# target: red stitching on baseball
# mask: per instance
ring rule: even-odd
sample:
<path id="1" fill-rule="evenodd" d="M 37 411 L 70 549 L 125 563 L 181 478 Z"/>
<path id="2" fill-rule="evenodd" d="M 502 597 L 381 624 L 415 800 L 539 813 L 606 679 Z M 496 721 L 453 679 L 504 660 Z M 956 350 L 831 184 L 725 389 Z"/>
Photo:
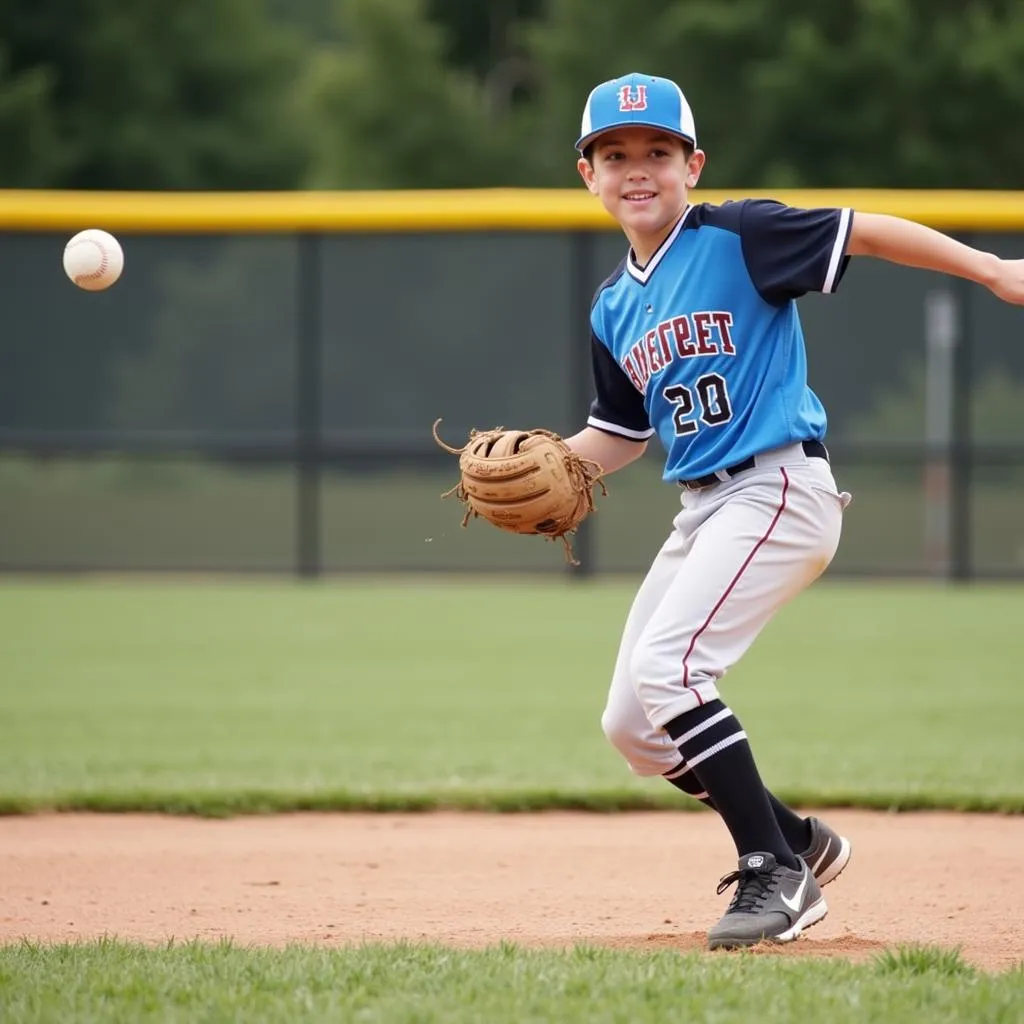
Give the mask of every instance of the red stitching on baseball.
<path id="1" fill-rule="evenodd" d="M 89 245 L 94 246 L 100 251 L 100 264 L 96 271 L 85 274 L 76 274 L 74 279 L 76 283 L 83 280 L 92 280 L 103 276 L 108 267 L 108 259 L 106 249 L 98 242 L 93 239 L 82 239 L 67 246 L 68 250 L 84 245 Z"/>

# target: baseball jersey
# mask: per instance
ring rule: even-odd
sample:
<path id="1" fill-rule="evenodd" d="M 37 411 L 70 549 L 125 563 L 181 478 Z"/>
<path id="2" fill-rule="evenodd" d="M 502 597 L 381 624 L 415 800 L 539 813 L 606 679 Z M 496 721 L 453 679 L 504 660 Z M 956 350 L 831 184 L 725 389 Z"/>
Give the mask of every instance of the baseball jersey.
<path id="1" fill-rule="evenodd" d="M 795 300 L 809 291 L 834 292 L 845 272 L 852 215 L 850 209 L 798 209 L 767 199 L 691 205 L 644 267 L 637 266 L 631 251 L 596 293 L 591 312 L 593 374 L 596 394 L 587 424 L 603 431 L 639 441 L 657 433 L 667 453 L 663 477 L 670 482 L 691 479 L 730 467 L 757 453 L 790 443 L 823 438 L 828 424 L 822 403 L 808 386 L 804 339 Z"/>

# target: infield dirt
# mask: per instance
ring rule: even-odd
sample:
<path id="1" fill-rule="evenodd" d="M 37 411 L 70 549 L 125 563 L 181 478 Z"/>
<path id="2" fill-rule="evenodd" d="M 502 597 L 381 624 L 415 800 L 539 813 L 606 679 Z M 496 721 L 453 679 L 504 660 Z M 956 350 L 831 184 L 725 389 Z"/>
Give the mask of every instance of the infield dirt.
<path id="1" fill-rule="evenodd" d="M 329 945 L 404 940 L 480 948 L 506 940 L 529 947 L 589 944 L 641 949 L 698 949 L 730 898 L 714 894 L 718 878 L 736 866 L 731 844 L 718 818 L 711 813 L 591 814 L 435 814 L 305 814 L 213 820 L 154 816 L 61 814 L 0 818 L 0 943 L 28 939 L 50 942 L 111 938 L 149 942 L 195 938 L 253 944 L 319 943 Z M 1024 961 L 1024 877 L 1019 864 L 1024 845 L 1024 818 L 936 813 L 893 814 L 836 810 L 822 815 L 854 843 L 850 867 L 825 891 L 830 915 L 797 942 L 768 952 L 861 959 L 896 943 L 960 947 L 965 960 L 987 970 L 1001 970 Z"/>

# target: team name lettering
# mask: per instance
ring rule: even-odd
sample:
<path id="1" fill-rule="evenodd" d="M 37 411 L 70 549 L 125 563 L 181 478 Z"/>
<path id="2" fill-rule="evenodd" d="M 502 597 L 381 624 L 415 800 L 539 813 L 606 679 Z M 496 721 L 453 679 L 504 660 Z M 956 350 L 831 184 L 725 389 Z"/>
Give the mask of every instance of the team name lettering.
<path id="1" fill-rule="evenodd" d="M 623 359 L 622 368 L 639 392 L 644 393 L 651 376 L 662 371 L 675 360 L 721 355 L 735 356 L 735 349 L 731 334 L 733 323 L 732 313 L 724 311 L 701 311 L 686 315 L 681 315 L 661 322 L 634 343 Z"/>

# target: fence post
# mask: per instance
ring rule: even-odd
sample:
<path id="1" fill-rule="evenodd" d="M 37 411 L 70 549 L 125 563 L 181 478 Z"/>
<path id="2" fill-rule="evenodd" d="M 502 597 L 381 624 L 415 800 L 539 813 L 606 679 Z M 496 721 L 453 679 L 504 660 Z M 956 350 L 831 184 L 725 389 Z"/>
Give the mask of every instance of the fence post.
<path id="1" fill-rule="evenodd" d="M 585 423 L 588 414 L 591 394 L 590 327 L 589 313 L 594 289 L 594 248 L 592 232 L 578 231 L 571 236 L 570 312 L 574 326 L 568 333 L 569 408 L 571 417 L 577 417 L 579 425 Z M 579 525 L 573 541 L 577 565 L 567 567 L 572 578 L 585 578 L 594 575 L 598 568 L 594 563 L 596 548 L 592 518 L 588 517 Z"/>
<path id="2" fill-rule="evenodd" d="M 322 441 L 322 346 L 321 315 L 322 238 L 319 234 L 302 232 L 297 236 L 295 425 L 296 431 L 296 571 L 301 578 L 316 578 L 321 572 L 320 484 L 323 458 Z"/>
<path id="3" fill-rule="evenodd" d="M 955 297 L 947 287 L 942 286 L 926 293 L 924 306 L 925 340 L 925 427 L 926 453 L 924 475 L 924 521 L 926 561 L 930 574 L 947 580 L 951 573 L 952 528 L 951 523 L 951 489 L 954 477 L 953 464 L 956 435 L 953 426 L 954 393 L 957 386 L 954 368 L 960 325 Z"/>
<path id="4" fill-rule="evenodd" d="M 952 485 L 950 515 L 950 576 L 954 581 L 967 582 L 974 577 L 971 537 L 971 497 L 974 455 L 972 423 L 972 397 L 974 389 L 972 295 L 975 284 L 960 278 L 954 278 L 952 283 L 959 322 L 956 345 L 953 350 L 953 391 L 950 460 L 952 471 Z M 974 245 L 974 238 L 962 235 L 961 240 L 967 244 Z"/>

